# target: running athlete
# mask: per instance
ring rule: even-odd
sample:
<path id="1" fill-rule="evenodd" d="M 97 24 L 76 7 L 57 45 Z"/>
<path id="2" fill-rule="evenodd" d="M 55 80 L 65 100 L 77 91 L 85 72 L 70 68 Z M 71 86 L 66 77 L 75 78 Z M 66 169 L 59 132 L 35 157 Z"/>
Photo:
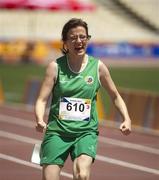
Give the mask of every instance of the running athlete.
<path id="1" fill-rule="evenodd" d="M 60 180 L 60 172 L 69 154 L 73 162 L 73 180 L 90 180 L 90 173 L 91 165 L 94 160 L 96 155 L 98 131 L 98 121 L 96 109 L 96 97 L 99 87 L 102 86 L 109 94 L 116 108 L 117 108 L 123 119 L 120 128 L 121 132 L 125 135 L 128 135 L 131 131 L 131 121 L 125 104 L 112 80 L 109 72 L 106 66 L 99 60 L 87 55 L 86 52 L 87 45 L 90 38 L 88 31 L 87 23 L 80 19 L 74 18 L 68 21 L 63 27 L 62 34 L 63 47 L 62 51 L 64 55 L 56 60 L 50 63 L 47 68 L 45 78 L 42 84 L 41 90 L 35 106 L 36 123 L 37 123 L 36 127 L 37 131 L 42 132 L 45 130 L 45 135 L 41 145 L 40 155 L 41 159 L 40 163 L 43 168 L 43 180 Z M 51 93 L 52 97 L 49 116 L 47 125 L 44 120 L 44 115 L 48 99 Z"/>

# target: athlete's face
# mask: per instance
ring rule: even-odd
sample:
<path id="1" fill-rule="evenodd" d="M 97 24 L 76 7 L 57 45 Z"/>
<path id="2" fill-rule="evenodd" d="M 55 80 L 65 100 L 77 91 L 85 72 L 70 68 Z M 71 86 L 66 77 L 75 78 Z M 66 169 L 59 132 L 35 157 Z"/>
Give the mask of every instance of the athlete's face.
<path id="1" fill-rule="evenodd" d="M 67 35 L 67 39 L 65 43 L 66 46 L 69 52 L 69 54 L 81 56 L 85 54 L 88 42 L 88 38 L 85 28 L 81 26 L 78 26 L 69 30 Z"/>

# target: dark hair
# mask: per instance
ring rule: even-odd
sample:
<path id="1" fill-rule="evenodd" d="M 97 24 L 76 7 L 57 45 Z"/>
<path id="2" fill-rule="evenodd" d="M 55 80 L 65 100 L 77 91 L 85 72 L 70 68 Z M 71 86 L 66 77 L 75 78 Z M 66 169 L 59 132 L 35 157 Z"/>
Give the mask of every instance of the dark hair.
<path id="1" fill-rule="evenodd" d="M 63 27 L 61 37 L 62 35 L 62 40 L 63 42 L 67 40 L 67 34 L 69 30 L 78 26 L 81 26 L 85 28 L 87 37 L 89 38 L 91 37 L 88 33 L 88 27 L 86 22 L 81 19 L 77 18 L 73 18 L 69 20 Z M 61 50 L 63 54 L 65 54 L 69 51 L 65 49 L 64 44 L 63 45 L 63 46 Z"/>

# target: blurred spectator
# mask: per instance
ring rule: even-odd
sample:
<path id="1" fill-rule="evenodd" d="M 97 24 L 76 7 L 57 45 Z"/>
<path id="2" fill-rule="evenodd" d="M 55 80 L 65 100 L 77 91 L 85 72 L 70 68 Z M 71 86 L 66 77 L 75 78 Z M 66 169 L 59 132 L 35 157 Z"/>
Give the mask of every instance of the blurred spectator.
<path id="1" fill-rule="evenodd" d="M 0 42 L 0 63 L 4 62 L 3 61 L 3 50 L 4 46 L 2 42 Z"/>
<path id="2" fill-rule="evenodd" d="M 24 63 L 33 63 L 32 52 L 34 48 L 34 43 L 32 42 L 27 42 L 26 44 L 26 48 L 23 52 L 21 56 L 21 62 Z"/>
<path id="3" fill-rule="evenodd" d="M 20 62 L 21 58 L 20 58 L 26 48 L 26 43 L 24 41 L 18 40 L 20 41 L 13 41 L 3 42 L 1 48 L 1 57 L 3 62 L 6 63 L 12 64 Z"/>
<path id="4" fill-rule="evenodd" d="M 48 44 L 44 42 L 40 41 L 37 42 L 37 44 L 36 42 L 33 50 L 32 53 L 32 58 L 34 59 L 35 63 L 40 64 L 44 64 L 49 54 L 50 49 Z"/>
<path id="5" fill-rule="evenodd" d="M 19 61 L 18 57 L 17 57 L 15 45 L 13 41 L 8 41 L 10 42 L 5 42 L 4 45 L 4 49 L 3 54 L 4 62 L 7 63 L 12 64 Z"/>

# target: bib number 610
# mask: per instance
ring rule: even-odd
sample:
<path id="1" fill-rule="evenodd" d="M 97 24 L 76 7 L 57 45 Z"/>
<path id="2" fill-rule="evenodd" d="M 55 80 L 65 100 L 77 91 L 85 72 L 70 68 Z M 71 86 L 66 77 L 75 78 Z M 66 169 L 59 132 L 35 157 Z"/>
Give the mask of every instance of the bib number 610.
<path id="1" fill-rule="evenodd" d="M 85 109 L 85 105 L 82 103 L 75 103 L 73 104 L 69 102 L 68 104 L 67 102 L 66 109 L 69 111 L 73 111 L 71 110 L 75 111 L 78 111 L 83 112 Z"/>

